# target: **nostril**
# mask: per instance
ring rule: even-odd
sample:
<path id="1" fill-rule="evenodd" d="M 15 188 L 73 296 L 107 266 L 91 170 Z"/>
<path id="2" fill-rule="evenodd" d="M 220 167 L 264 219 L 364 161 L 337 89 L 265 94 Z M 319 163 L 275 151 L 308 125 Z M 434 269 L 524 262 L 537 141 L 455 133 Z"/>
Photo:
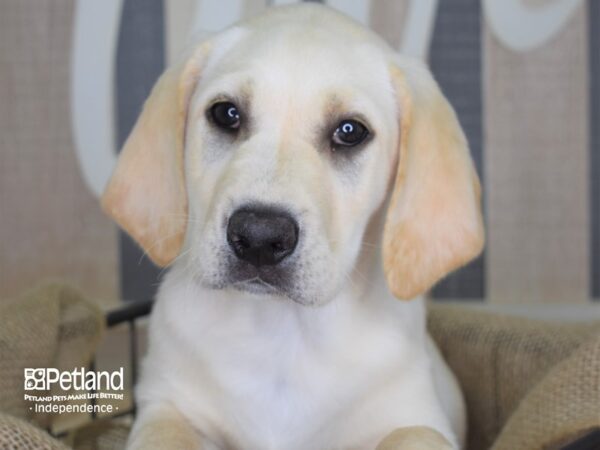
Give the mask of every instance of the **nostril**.
<path id="1" fill-rule="evenodd" d="M 250 248 L 250 244 L 248 240 L 245 237 L 241 236 L 235 236 L 235 235 L 231 238 L 231 242 L 241 249 L 246 249 Z"/>
<path id="2" fill-rule="evenodd" d="M 273 242 L 275 243 L 271 243 L 271 248 L 276 252 L 280 252 L 285 250 L 284 245 L 280 242 Z"/>

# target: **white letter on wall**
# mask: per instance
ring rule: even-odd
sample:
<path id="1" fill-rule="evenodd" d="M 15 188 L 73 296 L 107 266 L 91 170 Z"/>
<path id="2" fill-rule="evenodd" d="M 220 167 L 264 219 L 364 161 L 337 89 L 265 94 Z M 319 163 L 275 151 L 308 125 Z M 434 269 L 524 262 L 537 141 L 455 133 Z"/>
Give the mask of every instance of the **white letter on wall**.
<path id="1" fill-rule="evenodd" d="M 70 86 L 71 116 L 75 147 L 81 171 L 86 184 L 93 193 L 100 197 L 116 163 L 114 120 L 114 77 L 115 56 L 122 6 L 121 0 L 79 0 L 76 5 L 71 62 L 71 81 Z"/>
<path id="2" fill-rule="evenodd" d="M 561 29 L 582 0 L 559 0 L 549 1 L 542 5 L 536 6 L 527 6 L 523 0 L 484 0 L 483 4 L 486 20 L 493 32 L 504 45 L 516 51 L 528 51 L 546 42 Z"/>

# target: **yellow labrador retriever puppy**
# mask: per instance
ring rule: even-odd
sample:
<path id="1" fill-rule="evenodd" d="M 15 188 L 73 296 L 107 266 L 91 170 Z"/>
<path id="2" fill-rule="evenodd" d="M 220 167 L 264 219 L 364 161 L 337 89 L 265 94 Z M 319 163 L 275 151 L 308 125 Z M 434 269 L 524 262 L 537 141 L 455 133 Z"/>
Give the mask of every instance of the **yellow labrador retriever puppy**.
<path id="1" fill-rule="evenodd" d="M 161 285 L 150 326 L 150 343 L 137 393 L 139 413 L 129 441 L 130 448 L 275 449 L 291 450 L 401 448 L 460 448 L 466 428 L 461 392 L 427 334 L 422 293 L 447 273 L 473 259 L 482 249 L 483 239 L 479 183 L 457 117 L 424 65 L 398 55 L 373 33 L 323 6 L 307 4 L 273 9 L 200 43 L 177 65 L 167 70 L 156 84 L 126 145 L 103 198 L 104 209 L 139 242 L 154 262 L 170 268 Z"/>

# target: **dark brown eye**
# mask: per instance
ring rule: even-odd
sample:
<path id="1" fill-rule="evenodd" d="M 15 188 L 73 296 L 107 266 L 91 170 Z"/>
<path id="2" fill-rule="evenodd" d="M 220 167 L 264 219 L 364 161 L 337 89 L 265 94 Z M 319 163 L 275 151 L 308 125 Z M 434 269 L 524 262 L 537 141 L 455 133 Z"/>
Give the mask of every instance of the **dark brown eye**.
<path id="1" fill-rule="evenodd" d="M 230 102 L 218 102 L 213 105 L 210 110 L 211 117 L 216 125 L 226 130 L 237 130 L 240 125 L 240 114 L 236 105 Z"/>
<path id="2" fill-rule="evenodd" d="M 354 120 L 344 120 L 339 124 L 332 137 L 332 142 L 335 147 L 343 146 L 348 147 L 356 146 L 365 140 L 369 134 L 368 130 L 361 122 Z"/>

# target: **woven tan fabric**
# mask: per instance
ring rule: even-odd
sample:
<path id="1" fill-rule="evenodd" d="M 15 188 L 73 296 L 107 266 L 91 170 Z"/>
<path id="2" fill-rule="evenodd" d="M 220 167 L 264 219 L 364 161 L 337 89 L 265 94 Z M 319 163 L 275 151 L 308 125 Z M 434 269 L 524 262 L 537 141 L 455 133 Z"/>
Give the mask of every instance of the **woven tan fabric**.
<path id="1" fill-rule="evenodd" d="M 600 427 L 600 332 L 575 351 L 573 355 L 562 361 L 547 374 L 523 400 L 510 418 L 493 446 L 493 450 L 527 450 L 537 448 L 554 449 L 581 435 L 583 431 Z"/>
<path id="2" fill-rule="evenodd" d="M 0 306 L 0 315 L 2 322 L 0 329 L 0 411 L 22 418 L 30 417 L 28 407 L 23 398 L 24 392 L 24 368 L 50 367 L 57 346 L 59 327 L 59 305 L 57 301 L 44 301 L 44 297 L 36 291 L 24 295 L 20 298 Z"/>
<path id="3" fill-rule="evenodd" d="M 87 366 L 102 334 L 104 323 L 104 316 L 98 308 L 85 300 L 81 293 L 74 289 L 59 283 L 50 283 L 27 292 L 17 299 L 0 303 L 0 314 L 2 318 L 0 330 L 0 411 L 7 413 L 20 418 L 28 419 L 45 428 L 50 426 L 52 417 L 48 415 L 33 414 L 29 408 L 31 404 L 24 401 L 24 368 L 39 368 L 52 367 L 71 370 L 75 367 Z M 44 393 L 37 390 L 36 394 Z"/>
<path id="4" fill-rule="evenodd" d="M 43 430 L 36 427 L 20 419 L 6 414 L 0 413 L 0 450 L 43 450 L 67 450 L 66 446 L 54 439 Z"/>
<path id="5" fill-rule="evenodd" d="M 462 306 L 431 304 L 428 322 L 430 331 L 460 383 L 467 403 L 469 429 L 468 450 L 487 450 L 492 446 L 504 425 L 531 389 L 542 381 L 551 368 L 570 355 L 583 343 L 600 330 L 600 323 L 574 324 L 562 324 L 518 318 L 496 314 Z M 527 434 L 527 428 L 538 422 L 556 423 L 562 420 L 553 409 L 539 411 L 538 415 L 526 415 L 530 408 L 523 403 L 524 410 L 510 432 L 515 433 L 519 423 L 523 428 L 520 432 Z M 588 389 L 590 393 L 598 388 L 598 383 L 585 374 L 598 369 L 598 362 L 589 361 L 588 367 L 580 360 L 581 379 L 578 386 Z M 540 386 L 538 395 L 550 404 L 560 401 L 567 394 L 568 384 L 562 392 L 556 385 L 554 390 L 545 390 Z M 563 425 L 573 432 L 579 427 L 578 423 L 566 421 Z M 510 448 L 504 446 L 498 448 L 504 450 Z M 519 448 L 542 448 L 535 446 Z M 596 405 L 600 412 L 600 402 Z"/>
<path id="6" fill-rule="evenodd" d="M 115 418 L 114 420 L 99 420 L 83 427 L 76 432 L 72 444 L 74 449 L 79 450 L 120 450 L 124 448 L 130 431 L 130 425 Z"/>
<path id="7" fill-rule="evenodd" d="M 439 432 L 428 427 L 420 426 L 415 426 L 398 429 L 389 434 L 376 448 L 376 450 L 396 450 L 400 449 L 421 450 L 452 450 L 452 446 Z"/>

